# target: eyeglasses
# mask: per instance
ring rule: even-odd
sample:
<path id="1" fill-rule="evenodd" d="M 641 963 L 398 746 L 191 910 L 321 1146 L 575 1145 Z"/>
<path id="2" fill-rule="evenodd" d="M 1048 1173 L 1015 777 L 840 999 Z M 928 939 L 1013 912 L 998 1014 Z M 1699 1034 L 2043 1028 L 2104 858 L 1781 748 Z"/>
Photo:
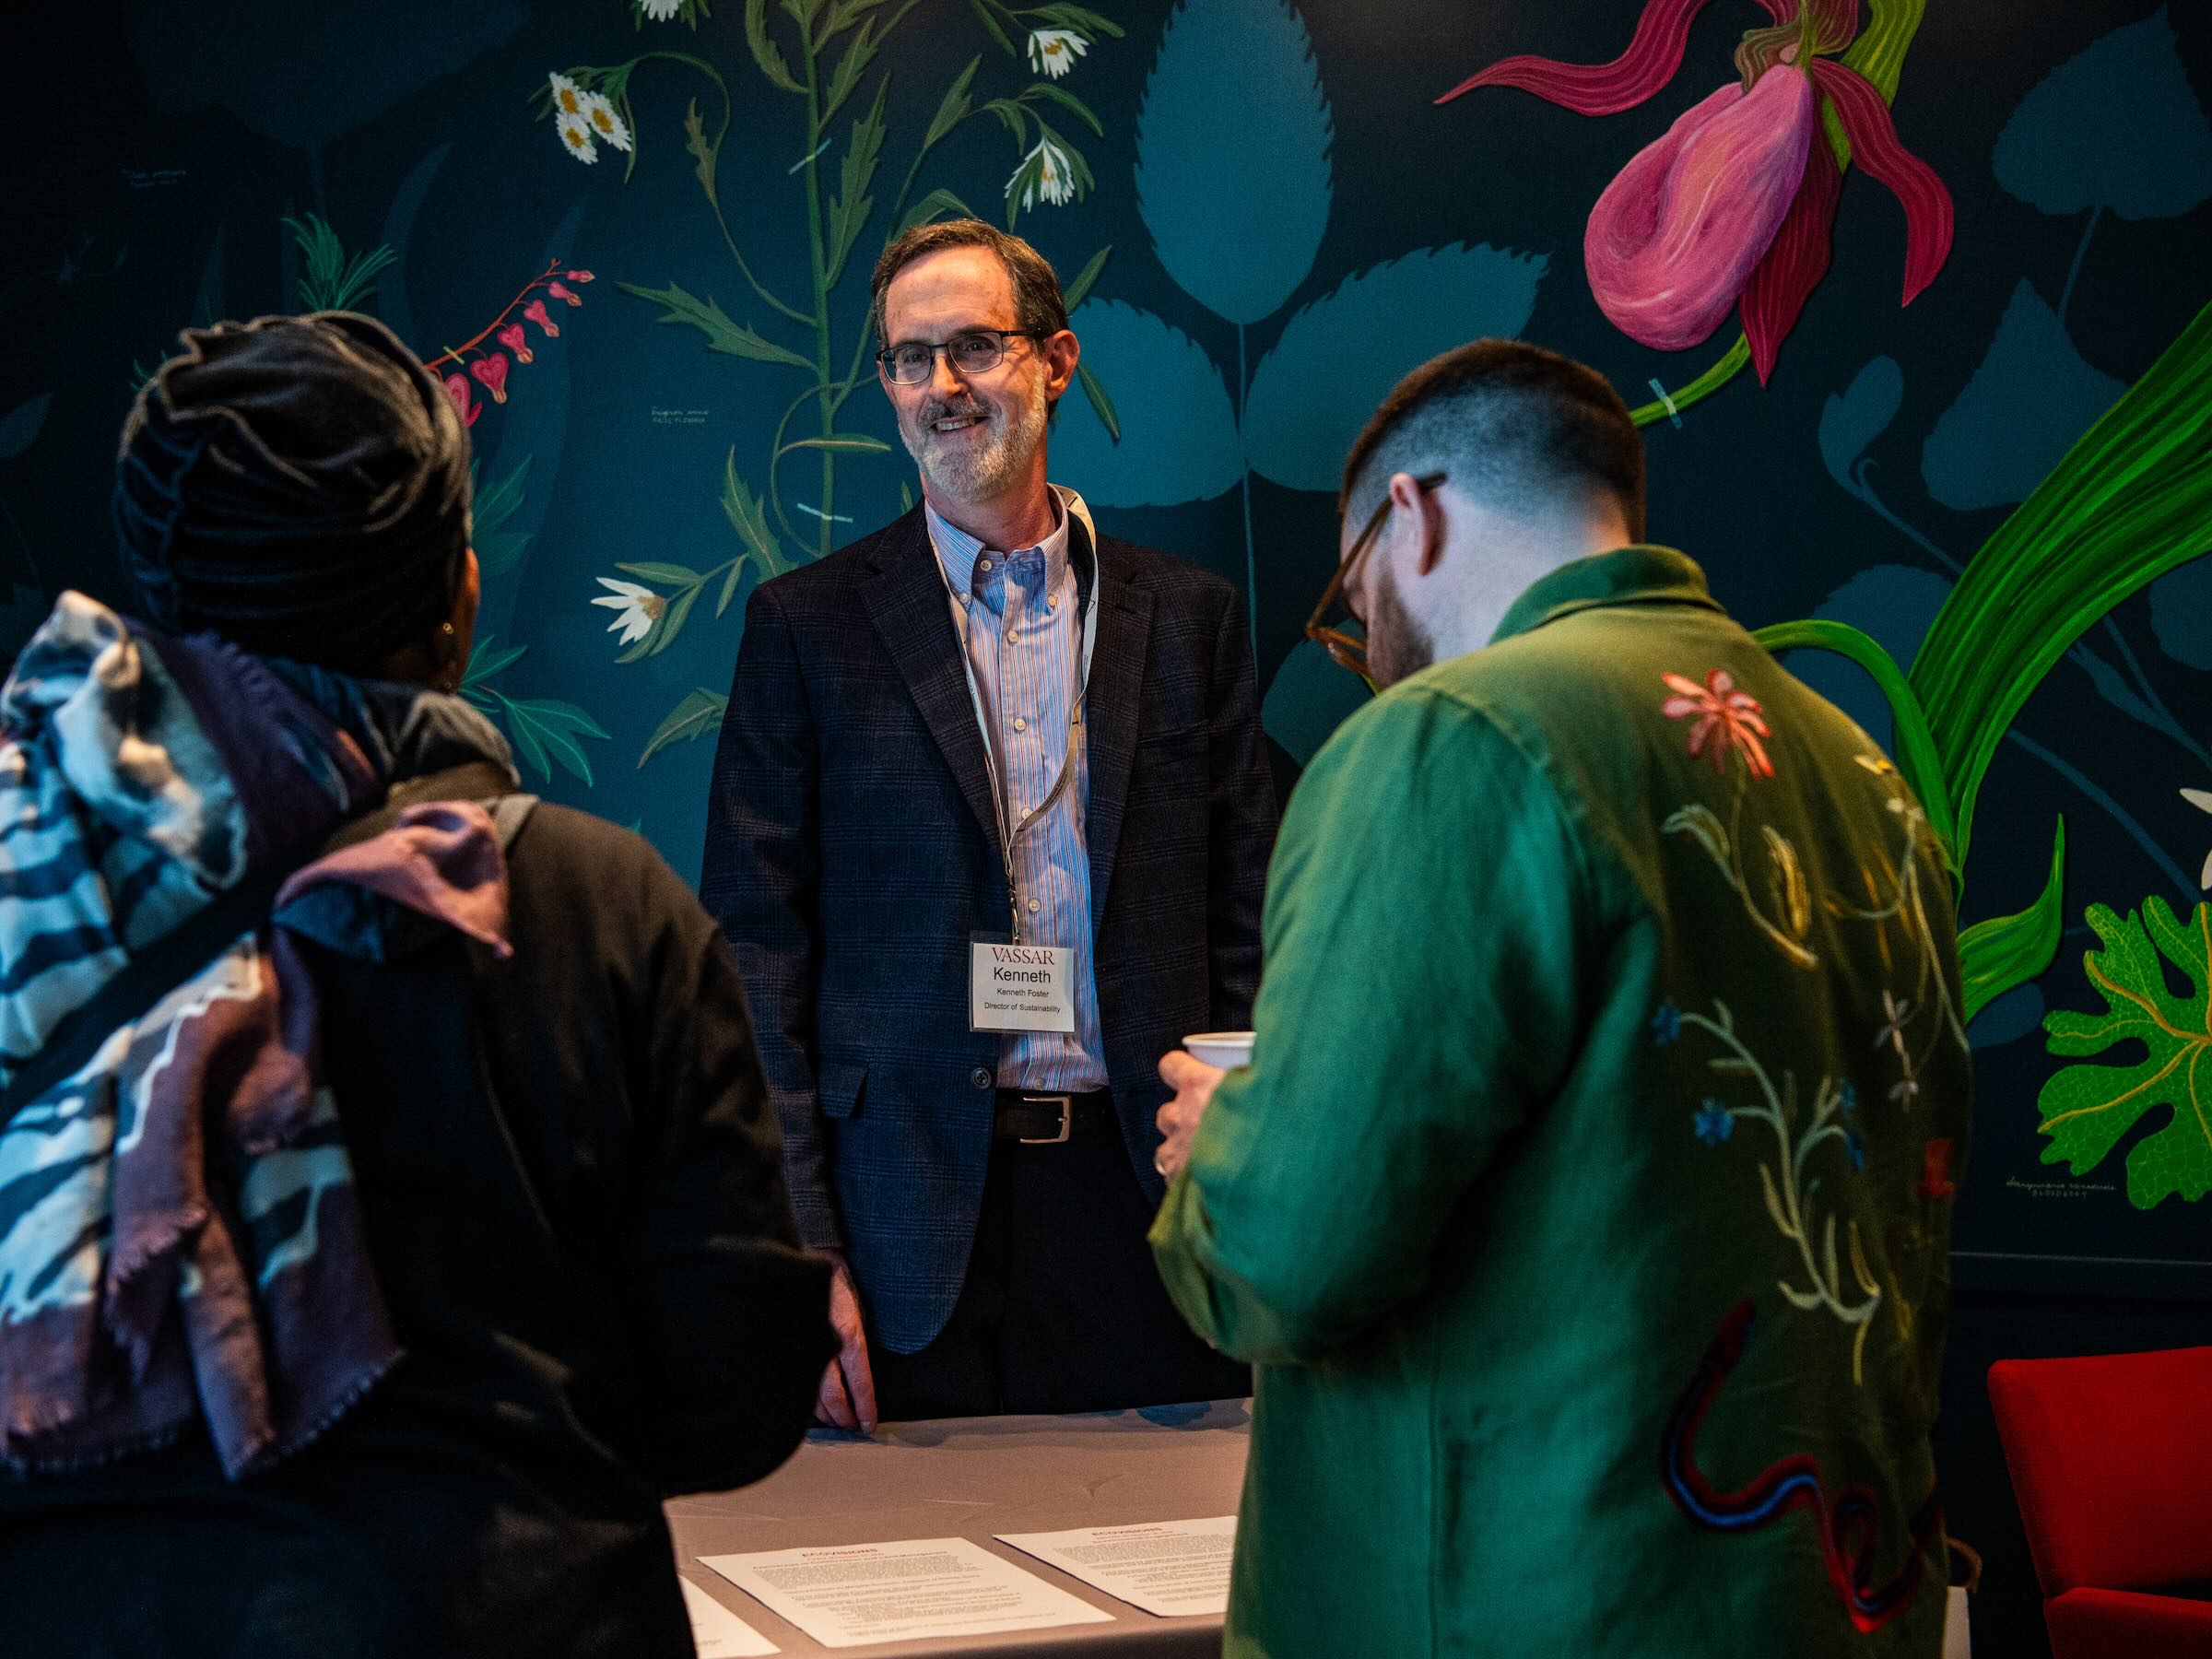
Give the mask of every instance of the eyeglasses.
<path id="1" fill-rule="evenodd" d="M 1373 689 L 1375 686 L 1368 665 L 1367 641 L 1327 623 L 1332 609 L 1339 604 L 1348 584 L 1379 535 L 1392 508 L 1392 499 L 1386 494 L 1359 533 L 1351 548 L 1340 561 L 1304 629 L 1307 637 L 1321 644 L 1337 665 L 1356 674 Z M 1418 490 L 1426 494 L 1446 481 L 1447 473 L 1439 471 L 1417 477 L 1413 481 Z M 1346 616 L 1363 621 L 1352 614 L 1346 606 Z"/>
<path id="2" fill-rule="evenodd" d="M 907 341 L 889 347 L 875 355 L 888 380 L 900 384 L 920 384 L 931 379 L 936 356 L 941 351 L 958 372 L 976 375 L 994 369 L 1004 359 L 1007 341 L 1016 338 L 1041 339 L 1048 336 L 1041 331 L 977 329 L 965 331 L 943 342 Z"/>

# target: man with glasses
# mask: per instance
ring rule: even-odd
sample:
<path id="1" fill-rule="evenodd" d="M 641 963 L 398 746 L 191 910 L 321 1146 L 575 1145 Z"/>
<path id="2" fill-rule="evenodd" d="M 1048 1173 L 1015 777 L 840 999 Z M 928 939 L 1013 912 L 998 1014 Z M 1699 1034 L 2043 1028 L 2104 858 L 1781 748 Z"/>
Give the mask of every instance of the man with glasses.
<path id="1" fill-rule="evenodd" d="M 1483 340 L 1418 368 L 1383 402 L 1346 464 L 1339 568 L 1309 631 L 1382 694 L 1344 724 L 1302 776 L 1270 873 L 1253 1063 L 1229 1075 L 1171 1054 L 1162 1163 L 1175 1174 L 1152 1237 L 1171 1293 L 1199 1332 L 1259 1371 L 1225 1652 L 1303 1654 L 1936 1654 L 1942 1640 L 1946 1561 L 1930 1444 L 1947 1305 L 1947 1239 L 1970 1088 L 1947 862 L 1916 799 L 1875 742 L 1787 673 L 1721 610 L 1688 558 L 1643 542 L 1643 454 L 1626 406 L 1596 373 L 1530 345 Z"/>
<path id="2" fill-rule="evenodd" d="M 1122 1407 L 1243 1394 L 1248 1375 L 1193 1337 L 1165 1297 L 1144 1239 L 1159 1198 L 1156 1056 L 1191 1032 L 1246 1024 L 1258 973 L 1258 909 L 1275 820 L 1242 603 L 1230 584 L 1169 556 L 1098 534 L 1079 495 L 1047 478 L 1047 426 L 1080 358 L 1053 270 L 1027 242 L 977 220 L 921 226 L 887 248 L 873 276 L 879 378 L 922 481 L 923 503 L 889 526 L 753 593 L 712 779 L 702 896 L 735 944 L 783 1130 L 787 1171 L 804 1239 L 836 1258 L 831 1310 L 843 1347 L 822 1378 L 818 1416 L 846 1429 L 890 1418 Z"/>

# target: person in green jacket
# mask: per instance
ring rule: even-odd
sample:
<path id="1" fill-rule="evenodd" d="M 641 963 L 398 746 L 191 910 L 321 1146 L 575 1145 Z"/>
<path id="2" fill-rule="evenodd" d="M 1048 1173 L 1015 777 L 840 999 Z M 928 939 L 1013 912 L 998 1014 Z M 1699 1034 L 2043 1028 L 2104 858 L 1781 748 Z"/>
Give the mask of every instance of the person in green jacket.
<path id="1" fill-rule="evenodd" d="M 1150 1238 L 1170 1294 L 1200 1335 L 1259 1370 L 1225 1649 L 1230 1655 L 1936 1655 L 1942 1640 L 1947 1560 L 1930 1441 L 1947 1303 L 1947 1238 L 1970 1106 L 1950 870 L 1920 806 L 1878 746 L 1732 623 L 1683 554 L 1645 543 L 1641 444 L 1622 402 L 1594 371 L 1525 344 L 1480 340 L 1420 367 L 1386 399 L 1347 459 L 1340 586 L 1365 641 L 1315 620 L 1312 632 L 1383 688 L 1316 756 L 1290 802 L 1269 873 L 1253 1063 L 1229 1074 L 1170 1055 L 1162 1169 L 1174 1177 Z"/>

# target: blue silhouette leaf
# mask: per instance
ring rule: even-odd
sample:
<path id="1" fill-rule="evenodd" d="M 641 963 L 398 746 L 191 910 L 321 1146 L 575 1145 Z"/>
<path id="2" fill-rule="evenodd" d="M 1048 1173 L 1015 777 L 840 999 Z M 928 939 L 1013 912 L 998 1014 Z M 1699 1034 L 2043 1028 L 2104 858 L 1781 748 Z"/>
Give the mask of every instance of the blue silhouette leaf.
<path id="1" fill-rule="evenodd" d="M 377 314 L 403 339 L 414 343 L 415 324 L 409 301 L 407 265 L 409 240 L 421 207 L 438 174 L 453 147 L 450 140 L 434 147 L 415 165 L 396 192 L 379 237 L 380 243 L 393 250 L 394 265 L 376 290 Z"/>
<path id="2" fill-rule="evenodd" d="M 1861 571 L 1833 592 L 1814 612 L 1817 618 L 1848 623 L 1875 639 L 1908 672 L 1921 642 L 1949 594 L 1950 583 L 1945 576 L 1916 567 L 1884 563 Z M 1845 658 L 1825 651 L 1800 650 L 1791 653 L 1786 666 L 1794 676 L 1845 712 L 1888 751 L 1894 753 L 1890 706 L 1872 678 Z"/>
<path id="3" fill-rule="evenodd" d="M 53 394 L 49 393 L 40 394 L 23 403 L 0 418 L 0 459 L 11 458 L 23 453 L 35 441 L 42 428 Z"/>
<path id="4" fill-rule="evenodd" d="M 1826 467 L 1840 485 L 1856 492 L 1853 468 L 1873 441 L 1889 426 L 1900 405 L 1903 387 L 1901 370 L 1893 359 L 1878 356 L 1864 367 L 1842 394 L 1831 394 L 1824 403 L 1818 429 L 1818 441 Z"/>
<path id="5" fill-rule="evenodd" d="M 1309 640 L 1301 641 L 1282 663 L 1269 687 L 1263 704 L 1263 729 L 1301 767 L 1307 765 L 1342 722 L 1371 700 L 1369 692 L 1358 678 L 1334 662 L 1322 646 Z"/>
<path id="6" fill-rule="evenodd" d="M 1991 1001 L 1971 1019 L 1967 1031 L 1969 1042 L 1977 1051 L 2005 1045 L 2041 1029 L 2045 1011 L 2045 1000 L 2040 988 L 2031 982 L 2017 986 Z"/>
<path id="7" fill-rule="evenodd" d="M 2027 95 L 1999 135 L 1992 161 L 1997 179 L 2008 193 L 2047 213 L 2068 216 L 2100 206 L 2127 219 L 2171 218 L 2188 212 L 2212 196 L 2212 128 L 2189 82 L 2165 7 L 2106 35 L 2052 73 Z"/>
<path id="8" fill-rule="evenodd" d="M 2212 558 L 2200 557 L 2160 578 L 2149 589 L 2153 629 L 2167 656 L 2198 670 L 2212 670 Z"/>
<path id="9" fill-rule="evenodd" d="M 2127 390 L 2124 383 L 2092 368 L 2077 353 L 2059 319 L 2025 279 L 2018 286 L 1986 356 L 1957 401 L 1941 417 L 1923 445 L 1922 470 L 1931 495 L 1947 507 L 1966 511 L 2020 502 L 2053 471 L 2082 433 Z"/>
<path id="10" fill-rule="evenodd" d="M 1120 408 L 1121 441 L 1113 442 L 1088 398 L 1064 397 L 1053 445 L 1055 471 L 1077 481 L 1088 501 L 1103 506 L 1172 505 L 1218 496 L 1240 481 L 1242 465 L 1234 413 L 1219 371 L 1201 347 L 1158 317 L 1123 303 L 1092 300 L 1078 308 L 1070 324 L 1083 343 L 1084 352 L 1114 384 L 1126 389 Z"/>
<path id="11" fill-rule="evenodd" d="M 1243 325 L 1277 312 L 1308 274 L 1326 224 L 1331 202 L 1331 118 L 1301 18 L 1280 0 L 1183 0 L 1168 19 L 1140 107 L 1136 135 L 1138 203 L 1162 265 L 1182 288 L 1218 315 Z"/>
<path id="12" fill-rule="evenodd" d="M 1473 338 L 1517 335 L 1528 320 L 1547 263 L 1545 255 L 1507 253 L 1484 244 L 1420 251 L 1357 275 L 1291 318 L 1276 347 L 1253 372 L 1246 403 L 1245 446 L 1253 469 L 1290 488 L 1335 490 L 1347 453 L 1370 413 L 1403 374 L 1422 361 Z"/>

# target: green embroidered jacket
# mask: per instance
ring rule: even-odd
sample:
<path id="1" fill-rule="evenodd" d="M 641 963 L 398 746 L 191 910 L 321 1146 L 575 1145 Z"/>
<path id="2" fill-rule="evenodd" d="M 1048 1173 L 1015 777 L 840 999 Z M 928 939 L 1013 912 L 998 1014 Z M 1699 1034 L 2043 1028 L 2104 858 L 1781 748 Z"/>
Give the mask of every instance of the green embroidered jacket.
<path id="1" fill-rule="evenodd" d="M 1411 677 L 1346 723 L 1308 770 L 1287 811 L 1269 877 L 1254 1063 L 1222 1081 L 1151 1236 L 1171 1294 L 1202 1335 L 1260 1368 L 1226 1649 L 1230 1655 L 1719 1655 L 1937 1654 L 1947 1581 L 1930 1443 L 1947 1310 L 1949 1217 L 1970 1109 L 1949 873 L 1919 806 L 1874 741 L 1783 670 L 1710 598 L 1699 568 L 1674 550 L 1635 546 L 1562 567 L 1522 595 L 1488 648 Z"/>

